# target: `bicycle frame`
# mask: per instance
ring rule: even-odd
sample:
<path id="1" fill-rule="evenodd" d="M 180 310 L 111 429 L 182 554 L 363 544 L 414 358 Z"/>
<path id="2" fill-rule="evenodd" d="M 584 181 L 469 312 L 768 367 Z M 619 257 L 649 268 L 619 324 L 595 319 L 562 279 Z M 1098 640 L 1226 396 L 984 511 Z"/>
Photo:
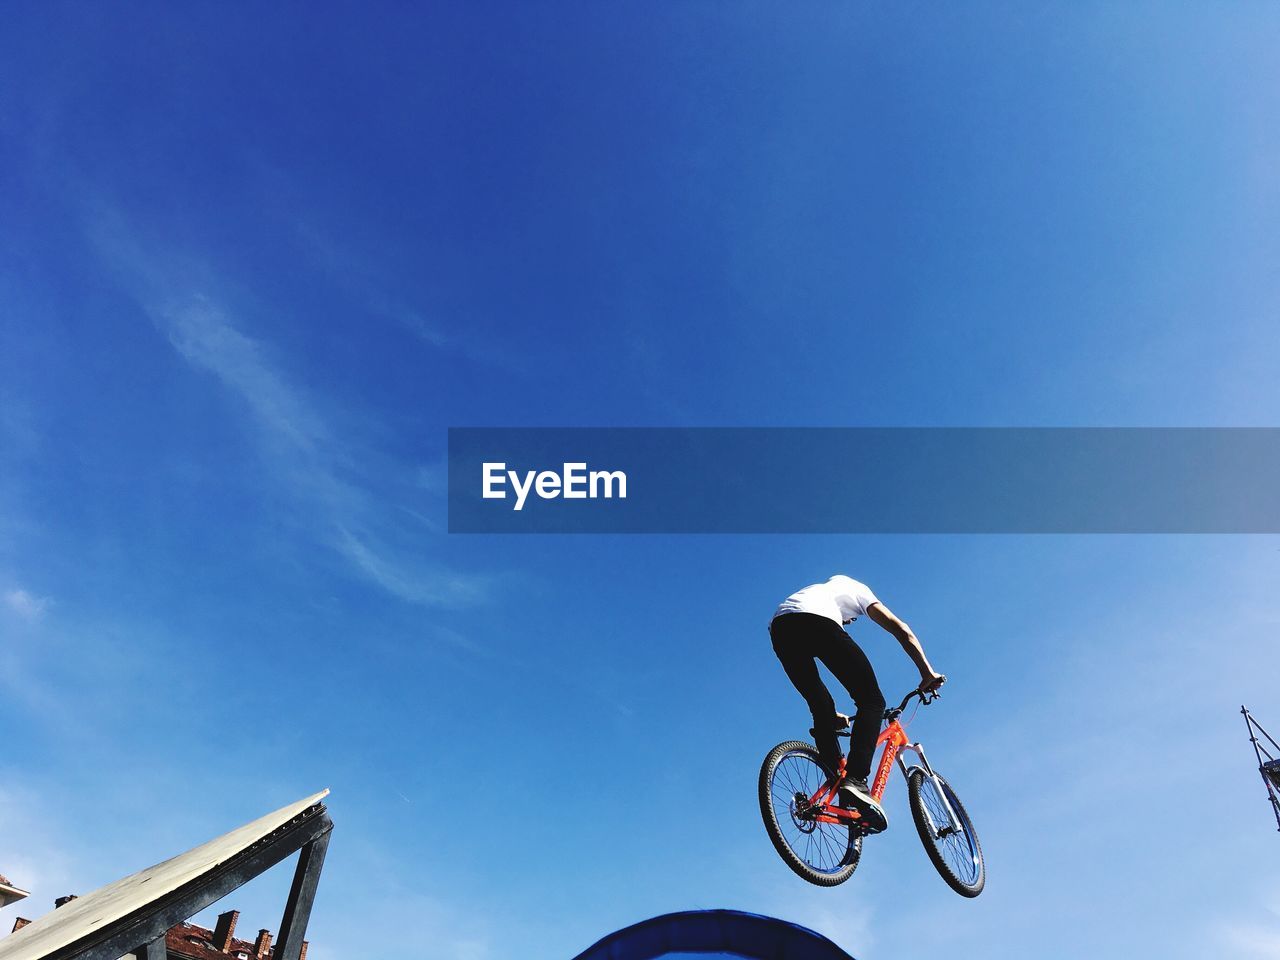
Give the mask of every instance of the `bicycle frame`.
<path id="1" fill-rule="evenodd" d="M 961 829 L 960 823 L 919 742 L 911 742 L 899 717 L 912 695 L 908 695 L 899 708 L 886 712 L 887 724 L 877 739 L 877 746 L 882 748 L 871 792 L 877 802 L 881 801 L 886 790 L 892 767 L 896 761 L 905 779 L 909 778 L 913 769 L 919 768 L 933 781 L 947 813 L 948 823 L 939 828 L 926 808 L 924 813 L 935 836 L 940 837 Z M 809 799 L 810 806 L 819 810 L 812 818 L 817 822 L 840 825 L 860 826 L 861 814 L 856 810 L 836 806 L 837 792 L 846 775 L 846 759 L 841 759 L 835 779 L 826 781 Z M 909 767 L 901 756 L 904 750 L 914 753 L 920 762 Z"/>

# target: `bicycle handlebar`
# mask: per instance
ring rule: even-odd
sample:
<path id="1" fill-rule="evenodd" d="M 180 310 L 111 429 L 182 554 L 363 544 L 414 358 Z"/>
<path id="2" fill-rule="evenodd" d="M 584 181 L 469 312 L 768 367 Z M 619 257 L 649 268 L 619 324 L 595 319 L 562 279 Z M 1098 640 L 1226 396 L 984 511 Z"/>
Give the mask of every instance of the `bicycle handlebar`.
<path id="1" fill-rule="evenodd" d="M 941 696 L 940 685 L 927 693 L 918 687 L 909 692 L 903 699 L 897 708 L 886 711 L 885 715 L 886 719 L 893 719 L 902 714 L 912 699 L 918 697 L 922 705 L 928 705 Z M 945 684 L 945 675 L 942 680 Z"/>
<path id="2" fill-rule="evenodd" d="M 917 687 L 908 693 L 896 708 L 890 708 L 885 711 L 883 719 L 887 721 L 892 721 L 902 714 L 912 699 L 918 697 L 922 705 L 929 705 L 941 696 L 940 689 L 936 688 L 932 691 L 926 692 Z M 848 737 L 851 731 L 848 723 L 835 729 L 836 737 Z M 811 728 L 810 734 L 817 737 L 817 731 Z M 945 675 L 942 680 L 945 684 Z"/>

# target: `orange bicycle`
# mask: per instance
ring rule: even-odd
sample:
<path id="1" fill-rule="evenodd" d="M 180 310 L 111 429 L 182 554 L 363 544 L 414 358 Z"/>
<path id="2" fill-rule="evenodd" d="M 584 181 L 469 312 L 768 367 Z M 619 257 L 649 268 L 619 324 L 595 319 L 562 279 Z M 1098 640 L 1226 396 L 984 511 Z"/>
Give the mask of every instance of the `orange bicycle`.
<path id="1" fill-rule="evenodd" d="M 845 760 L 832 772 L 812 744 L 791 740 L 774 747 L 764 759 L 759 778 L 759 799 L 765 826 L 778 853 L 793 871 L 812 884 L 831 887 L 847 880 L 859 864 L 863 839 L 869 831 L 861 824 L 859 811 L 839 806 L 837 792 L 845 776 Z M 939 697 L 916 689 L 907 695 L 898 707 L 885 711 L 885 727 L 877 742 L 883 746 L 871 794 L 881 802 L 895 759 L 906 780 L 911 810 L 919 836 L 935 868 L 952 889 L 966 897 L 978 897 L 985 884 L 985 865 L 978 838 L 968 814 L 948 782 L 931 767 L 920 743 L 912 743 L 900 718 L 913 697 L 925 706 Z M 903 749 L 914 753 L 919 762 L 908 767 L 902 756 Z"/>

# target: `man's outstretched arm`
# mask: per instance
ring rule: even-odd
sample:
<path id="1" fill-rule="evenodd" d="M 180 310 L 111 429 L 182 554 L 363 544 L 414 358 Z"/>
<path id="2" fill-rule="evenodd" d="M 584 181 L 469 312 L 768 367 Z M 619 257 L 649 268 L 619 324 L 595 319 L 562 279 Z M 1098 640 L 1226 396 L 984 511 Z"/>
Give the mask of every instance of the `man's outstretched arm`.
<path id="1" fill-rule="evenodd" d="M 921 675 L 921 689 L 925 691 L 933 690 L 940 686 L 945 678 L 933 669 L 920 643 L 908 625 L 898 617 L 882 603 L 877 602 L 871 605 L 867 611 L 869 617 L 876 623 L 894 636 L 919 670 Z"/>

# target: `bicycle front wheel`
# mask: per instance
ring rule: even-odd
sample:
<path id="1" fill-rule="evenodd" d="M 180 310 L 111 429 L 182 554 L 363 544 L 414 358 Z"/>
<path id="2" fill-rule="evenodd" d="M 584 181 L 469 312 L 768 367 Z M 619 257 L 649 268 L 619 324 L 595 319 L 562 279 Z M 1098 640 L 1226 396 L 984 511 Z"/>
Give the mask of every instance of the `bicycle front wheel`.
<path id="1" fill-rule="evenodd" d="M 826 767 L 815 748 L 807 743 L 792 741 L 777 745 L 765 758 L 759 776 L 759 800 L 765 827 L 777 852 L 793 871 L 808 882 L 822 886 L 835 886 L 849 878 L 857 867 L 861 851 L 862 833 L 845 825 L 819 822 L 807 807 L 808 801 L 833 775 Z"/>
<path id="2" fill-rule="evenodd" d="M 917 830 L 934 867 L 951 888 L 963 896 L 973 898 L 981 893 L 985 884 L 985 864 L 978 838 L 968 814 L 949 784 L 939 775 L 929 776 L 922 768 L 916 767 L 911 770 L 908 780 L 909 801 Z"/>

